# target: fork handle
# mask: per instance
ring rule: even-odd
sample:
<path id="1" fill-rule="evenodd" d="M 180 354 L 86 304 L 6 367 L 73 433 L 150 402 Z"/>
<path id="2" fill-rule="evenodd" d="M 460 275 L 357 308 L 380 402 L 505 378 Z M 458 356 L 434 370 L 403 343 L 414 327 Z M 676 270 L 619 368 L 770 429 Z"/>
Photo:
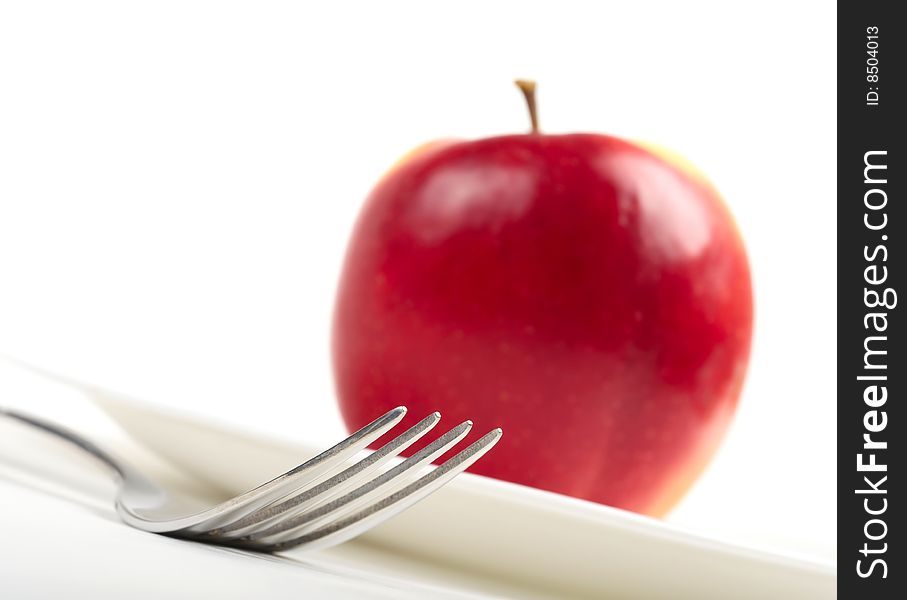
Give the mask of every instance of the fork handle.
<path id="1" fill-rule="evenodd" d="M 77 447 L 91 455 L 112 469 L 122 480 L 126 475 L 124 468 L 107 452 L 89 440 L 69 429 L 34 416 L 0 406 L 0 415 L 7 417 L 25 424 L 57 437 Z"/>

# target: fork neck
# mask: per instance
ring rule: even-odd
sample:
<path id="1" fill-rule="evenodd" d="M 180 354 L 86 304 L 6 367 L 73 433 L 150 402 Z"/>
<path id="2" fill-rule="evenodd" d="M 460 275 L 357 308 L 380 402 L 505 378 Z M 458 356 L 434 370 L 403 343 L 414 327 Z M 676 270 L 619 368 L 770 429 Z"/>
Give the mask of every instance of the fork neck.
<path id="1" fill-rule="evenodd" d="M 128 470 L 103 449 L 73 431 L 31 415 L 26 414 L 0 406 L 0 415 L 24 423 L 61 439 L 81 449 L 113 470 L 120 479 L 126 479 Z"/>

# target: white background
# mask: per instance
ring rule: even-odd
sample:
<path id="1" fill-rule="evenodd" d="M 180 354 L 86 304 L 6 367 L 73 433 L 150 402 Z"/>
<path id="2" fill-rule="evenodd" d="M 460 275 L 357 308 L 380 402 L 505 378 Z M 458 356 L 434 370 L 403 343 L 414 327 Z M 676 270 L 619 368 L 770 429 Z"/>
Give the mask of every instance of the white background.
<path id="1" fill-rule="evenodd" d="M 529 123 L 513 77 L 538 79 L 542 130 L 605 132 L 675 148 L 699 166 L 723 192 L 743 231 L 754 271 L 757 323 L 752 365 L 738 416 L 717 460 L 670 519 L 696 531 L 832 559 L 835 547 L 835 9 L 830 2 L 762 3 L 756 8 L 728 2 L 441 3 L 161 2 L 0 3 L 0 351 L 148 399 L 318 443 L 331 443 L 344 433 L 334 401 L 328 347 L 333 295 L 345 242 L 362 199 L 382 172 L 409 148 L 436 137 L 478 137 L 526 130 Z"/>

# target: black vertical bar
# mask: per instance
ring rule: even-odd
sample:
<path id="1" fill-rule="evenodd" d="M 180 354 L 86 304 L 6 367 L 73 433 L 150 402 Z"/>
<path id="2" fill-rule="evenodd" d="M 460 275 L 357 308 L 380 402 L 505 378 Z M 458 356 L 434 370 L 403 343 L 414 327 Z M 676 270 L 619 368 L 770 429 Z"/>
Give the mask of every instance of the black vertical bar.
<path id="1" fill-rule="evenodd" d="M 903 50 L 907 24 L 895 16 L 900 2 L 871 2 L 845 1 L 838 4 L 838 169 L 838 259 L 838 577 L 840 598 L 906 598 L 907 582 L 903 530 L 904 496 L 894 491 L 905 487 L 903 461 L 896 458 L 907 453 L 906 414 L 902 406 L 907 400 L 907 362 L 904 355 L 905 319 L 899 302 L 907 302 L 904 248 L 907 226 L 903 140 L 907 106 L 902 80 L 907 73 Z"/>

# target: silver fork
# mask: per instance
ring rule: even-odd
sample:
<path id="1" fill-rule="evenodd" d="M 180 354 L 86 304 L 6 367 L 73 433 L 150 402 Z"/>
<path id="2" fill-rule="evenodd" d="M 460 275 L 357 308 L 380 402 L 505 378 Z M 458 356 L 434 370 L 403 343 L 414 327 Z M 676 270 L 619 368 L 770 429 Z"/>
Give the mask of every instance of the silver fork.
<path id="1" fill-rule="evenodd" d="M 248 491 L 200 512 L 189 511 L 179 500 L 129 465 L 73 431 L 36 417 L 0 407 L 0 414 L 54 435 L 82 449 L 112 469 L 119 483 L 116 501 L 117 512 L 126 523 L 141 530 L 203 542 L 268 552 L 274 552 L 300 546 L 312 549 L 336 545 L 357 535 L 399 513 L 441 487 L 484 455 L 501 437 L 502 429 L 495 429 L 425 474 L 423 468 L 457 444 L 470 430 L 472 421 L 461 423 L 392 468 L 379 473 L 381 467 L 433 428 L 440 419 L 440 412 L 432 413 L 361 460 L 350 461 L 354 455 L 394 427 L 406 413 L 406 407 L 397 407 L 367 425 L 333 447 L 279 476 Z"/>

